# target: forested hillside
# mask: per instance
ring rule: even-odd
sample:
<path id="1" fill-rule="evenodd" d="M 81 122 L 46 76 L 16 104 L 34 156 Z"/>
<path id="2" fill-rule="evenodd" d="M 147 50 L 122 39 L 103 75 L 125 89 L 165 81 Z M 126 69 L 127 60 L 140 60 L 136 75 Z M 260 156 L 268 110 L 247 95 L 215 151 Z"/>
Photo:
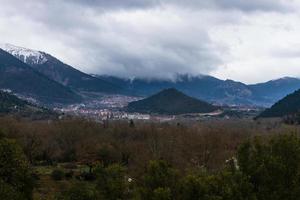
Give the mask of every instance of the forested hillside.
<path id="1" fill-rule="evenodd" d="M 300 109 L 300 90 L 297 91 L 287 96 L 273 105 L 271 108 L 267 109 L 262 113 L 261 113 L 259 117 L 263 117 L 261 118 L 268 117 L 266 118 L 273 117 L 283 117 L 289 115 L 293 115 L 299 113 Z"/>
<path id="2" fill-rule="evenodd" d="M 130 112 L 149 113 L 164 114 L 173 115 L 191 113 L 207 113 L 212 112 L 217 110 L 218 108 L 206 102 L 190 97 L 175 89 L 171 88 L 172 89 L 167 89 L 160 92 L 148 98 L 134 102 L 130 102 L 126 110 Z"/>
<path id="3" fill-rule="evenodd" d="M 0 115 L 9 115 L 13 116 L 24 117 L 32 119 L 52 119 L 57 117 L 57 114 L 50 110 L 42 107 L 39 107 L 28 102 L 20 99 L 16 96 L 12 94 L 6 92 L 0 91 Z"/>

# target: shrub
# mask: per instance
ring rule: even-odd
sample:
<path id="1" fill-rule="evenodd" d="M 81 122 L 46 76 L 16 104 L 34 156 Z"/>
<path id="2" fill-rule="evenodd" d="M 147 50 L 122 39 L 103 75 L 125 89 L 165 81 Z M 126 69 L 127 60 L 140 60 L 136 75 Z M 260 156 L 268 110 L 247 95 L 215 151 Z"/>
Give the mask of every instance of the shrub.
<path id="1" fill-rule="evenodd" d="M 226 169 L 222 171 L 215 174 L 191 174 L 187 176 L 183 179 L 181 183 L 179 199 L 192 200 L 199 200 L 197 199 L 206 200 L 214 199 L 231 200 L 256 200 L 255 195 L 253 191 L 253 187 L 249 181 L 248 178 L 239 172 L 231 172 Z"/>
<path id="2" fill-rule="evenodd" d="M 98 158 L 104 166 L 105 167 L 106 167 L 118 161 L 118 157 L 117 152 L 114 148 L 113 146 L 104 144 L 99 149 L 97 153 L 97 156 Z"/>
<path id="3" fill-rule="evenodd" d="M 64 178 L 65 174 L 62 170 L 58 169 L 56 169 L 52 171 L 51 176 L 53 180 L 58 181 L 62 180 Z"/>
<path id="4" fill-rule="evenodd" d="M 151 199 L 156 200 L 172 200 L 172 197 L 170 188 L 158 188 L 154 190 L 153 193 L 153 198 Z"/>
<path id="5" fill-rule="evenodd" d="M 244 175 L 250 178 L 250 181 L 254 187 L 254 191 L 257 195 L 258 200 L 268 199 L 277 200 L 284 199 L 289 200 L 298 199 L 300 192 L 300 139 L 294 135 L 283 135 L 279 136 L 275 136 L 269 143 L 264 143 L 258 138 L 251 142 L 250 141 L 243 144 L 238 151 L 238 159 L 241 171 Z"/>
<path id="6" fill-rule="evenodd" d="M 96 180 L 96 174 L 92 172 L 82 172 L 80 175 L 83 180 L 88 181 L 92 181 Z"/>
<path id="7" fill-rule="evenodd" d="M 23 200 L 24 198 L 24 197 L 20 191 L 16 191 L 14 187 L 6 183 L 2 180 L 0 180 L 0 199 L 7 200 Z"/>
<path id="8" fill-rule="evenodd" d="M 63 165 L 63 168 L 68 169 L 76 169 L 79 167 L 74 163 L 67 163 Z"/>
<path id="9" fill-rule="evenodd" d="M 148 166 L 144 176 L 142 186 L 139 191 L 141 191 L 140 192 L 139 196 L 143 199 L 147 200 L 148 199 L 158 198 L 159 197 L 155 197 L 155 194 L 159 196 L 168 196 L 168 198 L 174 199 L 176 195 L 175 194 L 177 191 L 177 183 L 179 180 L 177 171 L 172 168 L 164 161 L 161 160 L 157 161 L 151 161 Z"/>
<path id="10" fill-rule="evenodd" d="M 75 171 L 71 170 L 65 173 L 65 177 L 66 179 L 70 179 L 73 178 L 74 174 L 74 172 Z"/>
<path id="11" fill-rule="evenodd" d="M 14 141 L 3 138 L 0 141 L 0 192 L 0 196 L 2 197 L 6 195 L 15 195 L 23 199 L 32 199 L 33 179 L 31 175 L 30 168 L 29 164 L 22 150 Z M 0 198 L 1 199 L 10 199 L 10 198 Z"/>
<path id="12" fill-rule="evenodd" d="M 99 167 L 96 169 L 97 179 L 97 188 L 100 193 L 104 198 L 105 199 L 110 200 L 123 199 L 127 199 L 128 195 L 128 182 L 125 177 L 125 168 L 117 164 L 115 164 L 107 167 L 108 168 Z"/>
<path id="13" fill-rule="evenodd" d="M 78 183 L 76 184 L 75 184 L 67 191 L 61 194 L 57 199 L 60 200 L 98 200 L 100 199 L 95 189 L 87 184 L 83 183 Z"/>

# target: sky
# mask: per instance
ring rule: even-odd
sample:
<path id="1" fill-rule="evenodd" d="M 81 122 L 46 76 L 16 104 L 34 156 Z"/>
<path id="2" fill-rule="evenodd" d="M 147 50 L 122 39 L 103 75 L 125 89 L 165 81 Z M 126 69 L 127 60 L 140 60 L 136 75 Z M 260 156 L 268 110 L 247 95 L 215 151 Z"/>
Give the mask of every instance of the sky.
<path id="1" fill-rule="evenodd" d="M 204 74 L 215 76 L 222 79 L 231 79 L 247 83 L 256 83 L 287 76 L 300 77 L 300 0 L 135 0 L 25 0 L 0 0 L 0 43 L 7 43 L 47 52 L 78 69 L 87 73 L 112 75 L 130 78 L 136 77 L 153 78 L 172 78 L 177 74 L 188 74 L 195 75 Z"/>

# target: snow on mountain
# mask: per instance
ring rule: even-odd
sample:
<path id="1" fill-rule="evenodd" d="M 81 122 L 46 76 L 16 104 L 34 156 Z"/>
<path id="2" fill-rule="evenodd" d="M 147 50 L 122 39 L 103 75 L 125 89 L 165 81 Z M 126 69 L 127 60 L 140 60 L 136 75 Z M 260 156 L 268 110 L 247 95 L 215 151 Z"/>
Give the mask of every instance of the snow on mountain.
<path id="1" fill-rule="evenodd" d="M 28 65 L 43 64 L 46 62 L 47 62 L 47 57 L 46 59 L 45 53 L 38 51 L 25 48 L 16 46 L 11 44 L 0 44 L 0 48 L 16 57 L 17 58 L 25 63 L 30 64 Z"/>

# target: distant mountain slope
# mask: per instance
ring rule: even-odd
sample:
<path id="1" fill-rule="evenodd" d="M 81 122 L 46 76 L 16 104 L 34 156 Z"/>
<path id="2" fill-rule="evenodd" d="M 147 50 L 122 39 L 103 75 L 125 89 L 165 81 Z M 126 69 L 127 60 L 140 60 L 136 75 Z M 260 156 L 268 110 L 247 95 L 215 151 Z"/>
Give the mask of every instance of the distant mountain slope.
<path id="1" fill-rule="evenodd" d="M 252 104 L 251 98 L 252 93 L 249 89 L 248 86 L 242 83 L 229 80 L 224 81 L 210 76 L 198 76 L 178 75 L 175 81 L 167 80 L 148 80 L 144 79 L 136 78 L 132 80 L 119 78 L 110 76 L 97 76 L 100 78 L 107 81 L 117 85 L 118 84 L 122 85 L 128 91 L 136 95 L 145 96 L 149 96 L 154 94 L 164 89 L 169 88 L 175 88 L 185 93 L 190 96 L 200 99 L 203 99 L 210 102 L 214 102 L 222 104 Z"/>
<path id="2" fill-rule="evenodd" d="M 25 101 L 20 99 L 14 95 L 6 92 L 0 91 L 0 115 L 12 115 L 22 117 L 29 117 L 32 119 L 40 119 L 44 118 L 49 119 L 53 117 L 56 117 L 56 113 L 53 112 L 47 109 L 40 107 L 38 107 Z"/>
<path id="3" fill-rule="evenodd" d="M 253 91 L 253 95 L 258 99 L 258 101 L 272 102 L 274 103 L 283 98 L 287 95 L 299 89 L 300 89 L 300 79 L 296 78 L 288 77 L 284 77 L 284 78 L 268 81 L 268 82 L 251 85 L 249 85 L 250 89 Z"/>
<path id="4" fill-rule="evenodd" d="M 128 108 L 127 106 L 127 111 L 132 112 L 146 113 L 169 114 L 173 115 L 173 114 L 198 113 L 208 113 L 217 110 L 218 108 L 210 104 L 205 102 L 188 96 L 177 90 L 172 88 L 173 89 L 167 89 L 160 92 L 148 98 L 138 101 L 129 103 Z"/>
<path id="5" fill-rule="evenodd" d="M 109 76 L 98 76 L 99 78 L 116 85 L 122 85 L 127 90 L 136 95 L 145 96 L 149 96 L 161 90 L 172 87 L 184 92 L 188 95 L 197 98 L 202 99 L 209 102 L 213 102 L 221 104 L 236 105 L 245 105 L 270 106 L 288 94 L 300 88 L 300 79 L 292 78 L 285 78 L 258 84 L 251 85 L 247 85 L 243 83 L 230 80 L 222 80 L 209 76 L 198 76 L 178 75 L 174 81 L 164 80 L 148 80 L 139 78 L 131 79 L 125 79 Z"/>
<path id="6" fill-rule="evenodd" d="M 1 91 L 0 92 L 0 113 L 7 113 L 16 110 L 18 108 L 24 108 L 26 106 L 26 102 L 20 99 L 15 96 L 5 92 Z"/>
<path id="7" fill-rule="evenodd" d="M 55 81 L 76 91 L 96 92 L 111 93 L 118 93 L 122 92 L 120 87 L 114 85 L 110 83 L 92 76 L 84 73 L 62 62 L 56 58 L 44 52 L 37 51 L 15 46 L 8 44 L 0 45 L 0 49 L 1 47 L 8 52 L 46 76 L 50 79 Z"/>
<path id="8" fill-rule="evenodd" d="M 282 117 L 287 115 L 299 113 L 300 111 L 300 90 L 299 90 L 287 96 L 273 105 L 271 108 L 267 109 L 258 116 L 258 118 L 263 118 L 278 117 Z"/>
<path id="9" fill-rule="evenodd" d="M 126 79 L 110 76 L 89 75 L 79 71 L 46 53 L 15 46 L 8 44 L 0 46 L 20 60 L 25 62 L 38 72 L 68 88 L 80 95 L 86 100 L 98 98 L 104 94 L 121 94 L 147 97 L 167 88 L 175 88 L 190 96 L 210 102 L 218 104 L 234 105 L 251 105 L 269 107 L 282 98 L 300 88 L 300 79 L 292 78 L 284 78 L 263 83 L 249 85 L 239 82 L 231 80 L 222 80 L 209 76 L 202 75 L 198 76 L 183 75 L 179 75 L 173 80 L 161 80 L 137 78 L 131 79 Z"/>
<path id="10" fill-rule="evenodd" d="M 21 61 L 5 51 L 0 48 L 0 88 L 5 89 L 11 89 L 15 93 L 34 98 L 41 102 L 46 104 L 67 103 L 72 103 L 80 101 L 81 98 L 69 89 L 56 82 L 49 79 L 45 76 L 39 73 L 31 67 Z"/>

